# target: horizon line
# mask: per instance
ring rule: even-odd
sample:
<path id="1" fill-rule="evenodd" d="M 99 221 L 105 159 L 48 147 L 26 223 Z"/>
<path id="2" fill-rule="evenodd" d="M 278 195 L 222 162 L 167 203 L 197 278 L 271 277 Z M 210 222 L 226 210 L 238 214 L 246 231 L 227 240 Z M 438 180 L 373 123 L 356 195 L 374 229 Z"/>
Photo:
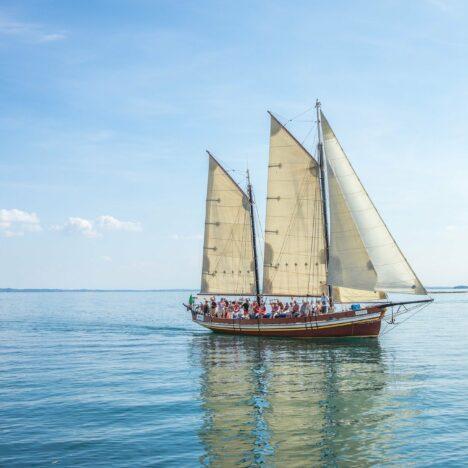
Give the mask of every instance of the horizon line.
<path id="1" fill-rule="evenodd" d="M 186 291 L 197 292 L 199 288 L 164 288 L 144 289 L 122 288 L 111 289 L 95 288 L 12 288 L 9 287 L 5 288 L 0 288 L 0 292 L 188 292 Z M 437 289 L 468 289 L 468 285 L 457 285 L 453 286 L 429 286 L 425 288 L 432 293 L 437 293 Z"/>
<path id="2" fill-rule="evenodd" d="M 129 288 L 111 289 L 105 289 L 99 288 L 95 289 L 91 288 L 0 288 L 0 292 L 158 292 L 181 291 L 196 291 L 198 288 L 173 288 L 151 289 L 133 289 Z"/>

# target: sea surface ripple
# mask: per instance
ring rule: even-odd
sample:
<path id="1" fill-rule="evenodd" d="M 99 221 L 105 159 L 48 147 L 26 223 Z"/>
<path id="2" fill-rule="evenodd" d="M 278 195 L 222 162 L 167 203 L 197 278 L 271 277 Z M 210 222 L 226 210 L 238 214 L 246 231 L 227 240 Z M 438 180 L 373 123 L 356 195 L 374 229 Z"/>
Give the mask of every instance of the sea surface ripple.
<path id="1" fill-rule="evenodd" d="M 367 466 L 371 465 L 460 466 L 468 465 L 468 294 L 445 294 L 437 297 L 435 303 L 377 340 L 342 342 L 314 342 L 217 335 L 195 326 L 181 306 L 188 292 L 55 292 L 51 293 L 0 293 L 0 466 L 199 466 Z"/>

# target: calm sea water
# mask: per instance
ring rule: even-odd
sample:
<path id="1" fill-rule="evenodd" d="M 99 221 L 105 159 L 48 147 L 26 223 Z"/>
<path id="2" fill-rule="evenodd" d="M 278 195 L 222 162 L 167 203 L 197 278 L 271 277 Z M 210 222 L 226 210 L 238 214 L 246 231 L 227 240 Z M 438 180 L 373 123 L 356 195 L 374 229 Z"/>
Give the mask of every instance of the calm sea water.
<path id="1" fill-rule="evenodd" d="M 0 293 L 0 466 L 193 466 L 200 465 L 333 466 L 399 465 L 424 466 L 459 466 L 468 465 L 468 295 L 442 295 L 434 304 L 379 339 L 370 342 L 324 343 L 217 335 L 193 325 L 180 305 L 188 293 L 163 292 L 151 293 Z"/>

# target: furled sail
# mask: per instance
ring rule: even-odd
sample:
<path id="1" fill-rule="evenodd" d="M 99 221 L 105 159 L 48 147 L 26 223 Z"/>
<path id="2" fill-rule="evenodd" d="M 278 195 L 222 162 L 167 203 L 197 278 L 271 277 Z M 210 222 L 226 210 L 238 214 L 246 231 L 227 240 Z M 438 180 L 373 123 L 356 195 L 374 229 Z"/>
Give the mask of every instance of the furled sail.
<path id="1" fill-rule="evenodd" d="M 359 290 L 422 294 L 427 293 L 394 240 L 362 185 L 322 112 L 321 116 L 324 147 L 327 161 L 330 220 L 330 256 L 328 278 L 330 284 Z"/>
<path id="2" fill-rule="evenodd" d="M 263 295 L 312 296 L 322 294 L 326 280 L 326 260 L 323 216 L 318 163 L 275 117 L 271 116 L 270 144 L 264 258 Z"/>
<path id="3" fill-rule="evenodd" d="M 332 288 L 333 296 L 333 301 L 336 303 L 367 303 L 385 300 L 387 299 L 386 293 L 382 292 L 378 292 L 355 289 L 335 286 Z"/>
<path id="4" fill-rule="evenodd" d="M 207 192 L 203 259 L 201 289 L 201 294 L 246 295 L 255 295 L 255 283 L 253 250 L 249 200 L 247 196 L 210 153 L 209 155 L 209 171 Z"/>

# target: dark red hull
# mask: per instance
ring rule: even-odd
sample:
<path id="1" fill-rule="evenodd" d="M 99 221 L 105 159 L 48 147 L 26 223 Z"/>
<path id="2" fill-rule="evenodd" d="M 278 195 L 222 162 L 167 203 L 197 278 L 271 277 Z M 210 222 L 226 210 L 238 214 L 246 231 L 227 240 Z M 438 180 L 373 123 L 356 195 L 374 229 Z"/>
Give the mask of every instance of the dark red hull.
<path id="1" fill-rule="evenodd" d="M 192 313 L 193 320 L 197 323 L 216 332 L 229 334 L 261 336 L 304 338 L 318 338 L 377 337 L 380 331 L 382 317 L 384 313 L 383 309 L 370 308 L 358 311 L 349 311 L 337 313 L 320 315 L 316 317 L 282 318 L 272 319 L 229 319 L 213 317 Z"/>

